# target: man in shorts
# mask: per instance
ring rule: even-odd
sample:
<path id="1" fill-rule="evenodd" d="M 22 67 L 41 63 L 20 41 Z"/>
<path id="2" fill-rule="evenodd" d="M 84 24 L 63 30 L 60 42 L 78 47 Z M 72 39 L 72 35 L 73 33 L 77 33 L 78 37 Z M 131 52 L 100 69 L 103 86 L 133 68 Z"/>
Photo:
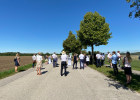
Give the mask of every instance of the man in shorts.
<path id="1" fill-rule="evenodd" d="M 39 52 L 36 57 L 36 62 L 37 62 L 36 66 L 37 70 L 37 75 L 41 75 L 42 60 L 43 60 L 43 59 L 40 53 L 41 52 Z"/>

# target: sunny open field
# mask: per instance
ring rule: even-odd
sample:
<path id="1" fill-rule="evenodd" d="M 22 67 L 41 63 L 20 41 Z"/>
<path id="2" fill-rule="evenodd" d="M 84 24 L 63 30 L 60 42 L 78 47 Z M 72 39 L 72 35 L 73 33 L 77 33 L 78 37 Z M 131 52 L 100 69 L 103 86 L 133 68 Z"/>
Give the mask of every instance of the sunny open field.
<path id="1" fill-rule="evenodd" d="M 9 69 L 14 68 L 14 63 L 13 59 L 14 61 L 14 56 L 0 56 L 0 71 L 8 70 Z M 31 64 L 32 63 L 32 59 L 31 56 L 20 56 L 20 63 L 21 61 L 20 65 L 22 66 L 24 65 Z"/>
<path id="2" fill-rule="evenodd" d="M 134 60 L 140 60 L 138 59 L 139 55 L 131 55 L 133 61 Z M 122 55 L 122 59 L 124 56 L 126 55 Z"/>

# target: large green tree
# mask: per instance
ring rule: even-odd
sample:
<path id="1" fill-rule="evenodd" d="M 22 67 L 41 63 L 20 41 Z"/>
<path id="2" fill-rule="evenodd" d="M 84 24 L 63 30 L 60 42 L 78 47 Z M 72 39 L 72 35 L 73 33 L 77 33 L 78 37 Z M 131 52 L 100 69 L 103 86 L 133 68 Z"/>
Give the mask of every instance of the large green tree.
<path id="1" fill-rule="evenodd" d="M 111 34 L 113 33 L 109 33 L 110 30 L 109 25 L 107 22 L 106 24 L 105 17 L 102 17 L 99 13 L 95 12 L 96 13 L 89 12 L 87 13 L 86 13 L 83 20 L 81 21 L 80 26 L 80 30 L 78 31 L 77 32 L 78 37 L 82 44 L 82 45 L 86 46 L 84 45 L 92 47 L 92 56 L 94 52 L 93 53 L 94 49 L 94 46 L 104 45 L 108 44 L 108 40 L 111 38 Z"/>
<path id="2" fill-rule="evenodd" d="M 135 18 L 140 18 L 140 0 L 125 0 L 129 3 L 131 3 L 130 8 L 134 8 L 133 9 L 129 14 L 129 17 L 132 17 L 134 15 Z"/>
<path id="3" fill-rule="evenodd" d="M 69 33 L 69 35 L 67 39 L 63 41 L 63 45 L 64 51 L 66 51 L 68 53 L 79 53 L 81 51 L 82 47 L 81 43 L 80 42 L 72 32 L 71 30 Z"/>

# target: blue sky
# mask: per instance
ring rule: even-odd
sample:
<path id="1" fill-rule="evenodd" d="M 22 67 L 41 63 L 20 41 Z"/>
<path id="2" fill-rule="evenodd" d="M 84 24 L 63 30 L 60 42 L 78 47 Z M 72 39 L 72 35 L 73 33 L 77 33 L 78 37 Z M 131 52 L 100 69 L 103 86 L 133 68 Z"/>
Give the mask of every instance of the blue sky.
<path id="1" fill-rule="evenodd" d="M 139 30 L 140 24 L 140 20 L 132 18 L 131 20 L 128 15 L 131 10 L 125 0 L 0 0 L 0 52 L 23 52 L 27 53 L 36 52 L 48 52 L 52 53 L 53 51 L 60 53 L 63 48 L 62 43 L 67 37 L 70 30 L 75 34 L 77 30 L 79 30 L 80 21 L 83 20 L 83 16 L 88 12 L 93 12 L 97 11 L 98 13 L 106 18 L 106 22 L 110 24 L 110 32 L 112 32 L 112 37 L 109 41 L 108 45 L 95 47 L 95 50 L 98 50 L 104 52 L 116 50 L 125 51 L 140 51 L 140 45 L 139 47 L 140 39 L 140 35 Z M 91 50 L 91 48 L 88 48 L 87 51 Z"/>

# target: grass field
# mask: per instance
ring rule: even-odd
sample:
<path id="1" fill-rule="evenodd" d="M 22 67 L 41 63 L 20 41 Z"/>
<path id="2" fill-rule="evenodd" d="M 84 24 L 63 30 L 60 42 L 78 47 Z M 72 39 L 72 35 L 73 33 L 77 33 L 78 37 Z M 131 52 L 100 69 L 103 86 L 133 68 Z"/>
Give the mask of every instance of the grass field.
<path id="1" fill-rule="evenodd" d="M 0 56 L 0 72 L 4 71 L 9 70 L 15 67 L 14 63 L 13 59 L 14 61 L 14 56 Z M 23 66 L 29 64 L 33 63 L 32 62 L 32 60 L 31 56 L 21 56 L 20 59 L 20 65 Z"/>

